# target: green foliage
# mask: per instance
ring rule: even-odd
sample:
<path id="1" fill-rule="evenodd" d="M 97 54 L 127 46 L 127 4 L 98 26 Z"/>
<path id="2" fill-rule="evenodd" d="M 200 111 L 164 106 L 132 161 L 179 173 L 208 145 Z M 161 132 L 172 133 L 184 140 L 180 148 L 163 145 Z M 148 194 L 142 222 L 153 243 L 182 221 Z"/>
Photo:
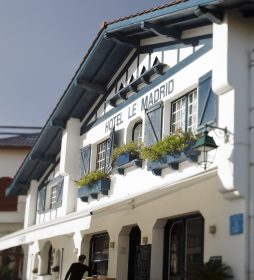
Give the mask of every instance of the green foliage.
<path id="1" fill-rule="evenodd" d="M 0 269 L 0 280 L 12 280 L 13 278 L 13 270 L 7 266 L 5 265 L 6 266 L 2 266 Z"/>
<path id="2" fill-rule="evenodd" d="M 194 140 L 195 136 L 191 133 L 183 133 L 179 131 L 174 134 L 169 135 L 160 141 L 149 147 L 143 147 L 141 151 L 141 158 L 143 159 L 147 159 L 151 161 L 155 161 L 156 160 L 160 157 L 164 156 L 169 153 L 173 153 L 182 151 L 188 145 L 189 141 Z"/>
<path id="3" fill-rule="evenodd" d="M 93 171 L 86 175 L 81 178 L 80 180 L 76 181 L 76 184 L 79 186 L 87 185 L 92 182 L 97 181 L 104 178 L 108 178 L 109 176 L 108 174 L 103 171 L 99 170 L 95 170 L 97 171 Z"/>
<path id="4" fill-rule="evenodd" d="M 136 156 L 139 156 L 140 152 L 141 146 L 139 145 L 135 142 L 129 142 L 119 147 L 115 147 L 113 151 L 113 155 L 112 158 L 113 162 L 115 162 L 118 156 L 124 153 L 129 153 Z"/>
<path id="5" fill-rule="evenodd" d="M 200 266 L 195 266 L 191 267 L 189 271 L 187 273 L 187 279 L 190 280 L 221 280 L 232 279 L 233 277 L 230 272 L 232 272 L 231 271 L 230 267 L 225 264 L 222 264 L 214 262 L 207 262 Z"/>

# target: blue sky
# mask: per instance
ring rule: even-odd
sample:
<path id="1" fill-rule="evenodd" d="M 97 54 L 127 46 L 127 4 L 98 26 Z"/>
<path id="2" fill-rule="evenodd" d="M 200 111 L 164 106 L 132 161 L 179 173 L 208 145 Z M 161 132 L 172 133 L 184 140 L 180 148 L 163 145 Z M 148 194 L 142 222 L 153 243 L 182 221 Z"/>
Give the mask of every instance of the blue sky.
<path id="1" fill-rule="evenodd" d="M 63 93 L 99 30 L 102 22 L 114 19 L 170 2 L 170 0 L 162 0 L 158 1 L 146 0 L 39 0 L 1 0 L 0 7 L 0 125 L 26 125 L 43 126 Z"/>

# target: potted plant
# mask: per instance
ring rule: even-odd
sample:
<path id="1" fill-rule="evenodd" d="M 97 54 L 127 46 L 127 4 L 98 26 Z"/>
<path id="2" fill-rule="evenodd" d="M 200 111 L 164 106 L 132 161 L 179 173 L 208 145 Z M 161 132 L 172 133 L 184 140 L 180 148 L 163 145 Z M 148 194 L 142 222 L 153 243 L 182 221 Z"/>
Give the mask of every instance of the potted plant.
<path id="1" fill-rule="evenodd" d="M 93 171 L 88 174 L 84 176 L 79 180 L 75 183 L 79 186 L 78 193 L 78 197 L 83 201 L 87 202 L 88 200 L 89 195 L 93 197 L 93 198 L 97 198 L 97 196 L 100 192 L 105 195 L 107 195 L 110 187 L 110 179 L 108 174 L 103 171 L 99 170 L 95 170 L 97 171 Z"/>
<path id="2" fill-rule="evenodd" d="M 189 143 L 195 141 L 195 136 L 191 133 L 183 133 L 180 131 L 178 131 L 174 134 L 169 135 L 157 142 L 153 145 L 149 147 L 143 147 L 141 151 L 141 159 L 148 159 L 148 170 L 152 170 L 155 175 L 161 175 L 161 169 L 165 168 L 170 165 L 173 169 L 178 169 L 179 163 L 187 159 L 189 150 Z"/>
<path id="3" fill-rule="evenodd" d="M 233 278 L 230 267 L 228 265 L 218 262 L 214 262 L 210 261 L 208 262 L 203 264 L 199 266 L 192 266 L 187 273 L 187 279 L 190 280 L 224 280 L 231 279 Z"/>

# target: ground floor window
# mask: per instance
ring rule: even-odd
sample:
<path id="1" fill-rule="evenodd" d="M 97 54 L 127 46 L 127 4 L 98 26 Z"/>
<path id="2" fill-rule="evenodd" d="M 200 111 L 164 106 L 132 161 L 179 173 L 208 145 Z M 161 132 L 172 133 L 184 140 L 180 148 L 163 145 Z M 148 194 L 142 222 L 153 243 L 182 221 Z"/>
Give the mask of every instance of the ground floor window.
<path id="1" fill-rule="evenodd" d="M 171 220 L 168 221 L 165 227 L 164 236 L 164 254 L 163 277 L 164 280 L 176 280 L 185 279 L 184 277 L 185 273 L 193 264 L 197 265 L 203 263 L 203 253 L 204 231 L 204 221 L 201 215 L 196 215 L 194 216 L 189 216 Z"/>
<path id="2" fill-rule="evenodd" d="M 92 267 L 94 275 L 107 275 L 108 269 L 108 261 L 109 241 L 109 235 L 106 233 L 102 233 L 104 234 L 94 235 L 91 240 L 90 253 L 90 266 Z"/>

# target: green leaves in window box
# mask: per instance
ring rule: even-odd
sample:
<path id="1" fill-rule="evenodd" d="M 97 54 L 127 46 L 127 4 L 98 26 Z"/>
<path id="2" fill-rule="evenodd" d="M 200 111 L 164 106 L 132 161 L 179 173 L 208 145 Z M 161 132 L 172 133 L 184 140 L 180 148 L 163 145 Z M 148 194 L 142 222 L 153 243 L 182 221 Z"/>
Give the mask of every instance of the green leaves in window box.
<path id="1" fill-rule="evenodd" d="M 113 151 L 113 158 L 112 156 L 113 162 L 116 162 L 118 157 L 123 154 L 127 153 L 135 157 L 135 158 L 139 158 L 140 154 L 141 146 L 139 145 L 135 142 L 129 142 L 119 147 L 115 147 Z"/>
<path id="2" fill-rule="evenodd" d="M 199 266 L 195 265 L 191 266 L 187 273 L 187 279 L 190 280 L 224 280 L 231 279 L 233 278 L 230 267 L 225 264 L 222 263 L 209 261 L 209 262 L 203 264 Z"/>
<path id="3" fill-rule="evenodd" d="M 93 182 L 97 181 L 104 178 L 109 178 L 109 175 L 103 171 L 99 170 L 95 170 L 97 171 L 93 171 L 86 175 L 81 178 L 79 179 L 81 180 L 76 181 L 76 185 L 81 186 L 88 185 Z"/>
<path id="4" fill-rule="evenodd" d="M 142 159 L 146 159 L 150 161 L 154 161 L 160 158 L 169 154 L 172 154 L 183 151 L 188 145 L 190 141 L 195 139 L 195 136 L 191 133 L 183 133 L 179 131 L 174 134 L 172 134 L 157 142 L 153 145 L 149 147 L 143 147 L 141 150 L 141 157 Z"/>

